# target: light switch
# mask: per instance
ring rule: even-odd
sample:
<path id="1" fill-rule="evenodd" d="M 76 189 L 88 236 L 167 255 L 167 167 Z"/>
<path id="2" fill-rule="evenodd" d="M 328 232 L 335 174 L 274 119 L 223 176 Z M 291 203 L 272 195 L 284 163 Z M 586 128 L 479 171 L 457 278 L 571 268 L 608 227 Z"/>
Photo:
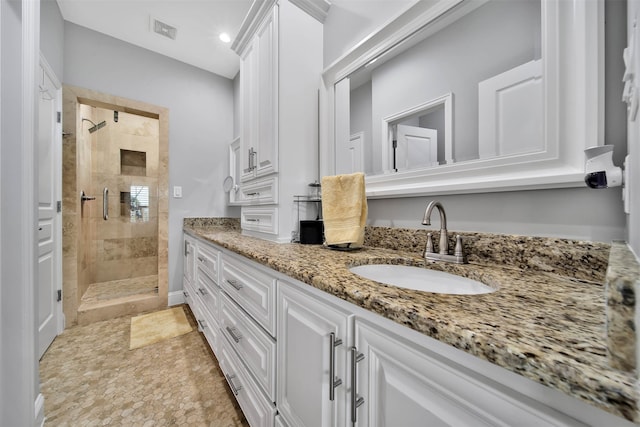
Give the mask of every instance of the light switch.
<path id="1" fill-rule="evenodd" d="M 174 186 L 173 189 L 173 197 L 176 198 L 182 198 L 182 187 L 180 186 Z"/>

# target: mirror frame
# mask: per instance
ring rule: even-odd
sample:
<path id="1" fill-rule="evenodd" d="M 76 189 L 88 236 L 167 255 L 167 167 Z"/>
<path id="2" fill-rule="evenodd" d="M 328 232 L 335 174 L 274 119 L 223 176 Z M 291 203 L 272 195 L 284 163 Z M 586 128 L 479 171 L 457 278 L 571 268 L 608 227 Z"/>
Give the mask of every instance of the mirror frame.
<path id="1" fill-rule="evenodd" d="M 454 194 L 576 187 L 584 186 L 584 149 L 604 144 L 604 0 L 542 0 L 542 47 L 545 151 L 474 160 L 428 168 L 366 177 L 366 193 L 368 198 L 384 198 L 444 194 Z M 486 0 L 419 0 L 358 44 L 323 71 L 320 95 L 320 163 L 322 176 L 336 174 L 335 141 L 348 139 L 350 134 L 349 124 L 336 113 L 349 111 L 344 86 L 337 84 L 358 69 L 418 32 L 425 31 L 425 26 L 440 27 L 444 21 L 456 19 Z M 374 123 L 373 130 L 381 128 Z"/>

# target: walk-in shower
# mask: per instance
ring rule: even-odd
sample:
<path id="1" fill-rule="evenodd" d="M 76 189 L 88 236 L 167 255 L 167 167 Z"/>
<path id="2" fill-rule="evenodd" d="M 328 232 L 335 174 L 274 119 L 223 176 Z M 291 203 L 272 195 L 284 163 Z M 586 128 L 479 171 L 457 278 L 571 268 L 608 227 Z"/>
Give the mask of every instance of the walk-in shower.
<path id="1" fill-rule="evenodd" d="M 166 269 L 166 238 L 160 239 L 161 223 L 166 231 L 166 215 L 160 215 L 159 205 L 166 211 L 167 196 L 160 202 L 160 189 L 166 187 L 166 148 L 161 149 L 160 118 L 156 115 L 130 108 L 109 108 L 99 101 L 92 105 L 80 97 L 75 107 L 75 132 L 66 131 L 75 134 L 64 139 L 70 144 L 67 151 L 63 148 L 64 165 L 68 165 L 68 178 L 63 177 L 63 190 L 66 206 L 76 205 L 76 212 L 70 212 L 64 223 L 74 223 L 76 236 L 70 235 L 64 243 L 75 250 L 74 257 L 65 265 L 66 271 L 75 270 L 76 283 L 63 277 L 67 291 L 76 295 L 63 310 L 68 318 L 71 304 L 77 308 L 71 316 L 80 324 L 167 304 Z"/>

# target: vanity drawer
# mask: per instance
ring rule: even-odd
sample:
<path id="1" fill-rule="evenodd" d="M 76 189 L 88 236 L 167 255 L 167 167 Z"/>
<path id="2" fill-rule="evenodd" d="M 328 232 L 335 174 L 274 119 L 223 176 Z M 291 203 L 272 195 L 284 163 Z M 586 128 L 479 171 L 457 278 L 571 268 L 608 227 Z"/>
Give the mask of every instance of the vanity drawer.
<path id="1" fill-rule="evenodd" d="M 249 424 L 253 427 L 273 427 L 276 413 L 276 408 L 260 390 L 259 386 L 255 382 L 244 366 L 237 358 L 236 354 L 226 339 L 221 338 L 220 353 L 218 357 L 219 365 Z"/>
<path id="2" fill-rule="evenodd" d="M 223 334 L 252 374 L 260 386 L 271 400 L 275 402 L 276 342 L 249 318 L 227 295 L 222 295 L 220 327 Z"/>
<path id="3" fill-rule="evenodd" d="M 199 317 L 197 318 L 198 326 L 198 330 L 203 333 L 210 347 L 216 355 L 220 353 L 219 349 L 222 338 L 219 324 L 207 308 L 206 306 L 201 306 L 199 312 Z"/>
<path id="4" fill-rule="evenodd" d="M 278 204 L 278 180 L 274 177 L 265 179 L 253 181 L 249 183 L 241 185 L 238 194 L 239 201 L 243 204 L 255 205 L 268 204 Z"/>
<path id="5" fill-rule="evenodd" d="M 197 247 L 196 264 L 197 268 L 204 272 L 212 279 L 214 283 L 218 283 L 218 264 L 219 252 L 207 244 L 199 240 Z"/>
<path id="6" fill-rule="evenodd" d="M 212 315 L 214 319 L 218 320 L 219 316 L 220 296 L 220 289 L 207 274 L 204 273 L 202 268 L 198 265 L 197 282 L 194 291 L 203 304 Z"/>
<path id="7" fill-rule="evenodd" d="M 185 303 L 189 305 L 193 312 L 193 307 L 195 302 L 193 298 L 194 298 L 195 292 L 193 287 L 190 281 L 185 277 L 183 277 L 183 294 L 185 301 Z"/>
<path id="8" fill-rule="evenodd" d="M 241 211 L 241 226 L 243 230 L 253 231 L 271 234 L 278 234 L 278 209 L 274 207 L 270 208 L 261 208 L 243 207 Z"/>
<path id="9" fill-rule="evenodd" d="M 274 337 L 276 332 L 276 318 L 275 314 L 276 300 L 276 278 L 264 267 L 251 261 L 242 259 L 240 257 L 225 253 L 221 258 L 221 285 L 223 290 L 245 311 L 268 332 Z"/>

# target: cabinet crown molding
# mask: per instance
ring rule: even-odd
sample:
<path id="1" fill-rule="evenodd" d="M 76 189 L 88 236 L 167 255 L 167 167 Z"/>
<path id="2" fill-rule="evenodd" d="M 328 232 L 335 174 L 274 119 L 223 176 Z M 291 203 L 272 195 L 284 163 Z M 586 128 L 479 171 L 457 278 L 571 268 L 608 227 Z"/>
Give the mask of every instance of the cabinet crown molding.
<path id="1" fill-rule="evenodd" d="M 273 6 L 282 0 L 266 0 L 264 1 L 254 1 L 251 6 L 231 47 L 237 54 L 241 55 L 257 31 L 260 24 L 270 12 Z M 323 24 L 331 5 L 330 0 L 290 0 L 290 2 Z"/>

